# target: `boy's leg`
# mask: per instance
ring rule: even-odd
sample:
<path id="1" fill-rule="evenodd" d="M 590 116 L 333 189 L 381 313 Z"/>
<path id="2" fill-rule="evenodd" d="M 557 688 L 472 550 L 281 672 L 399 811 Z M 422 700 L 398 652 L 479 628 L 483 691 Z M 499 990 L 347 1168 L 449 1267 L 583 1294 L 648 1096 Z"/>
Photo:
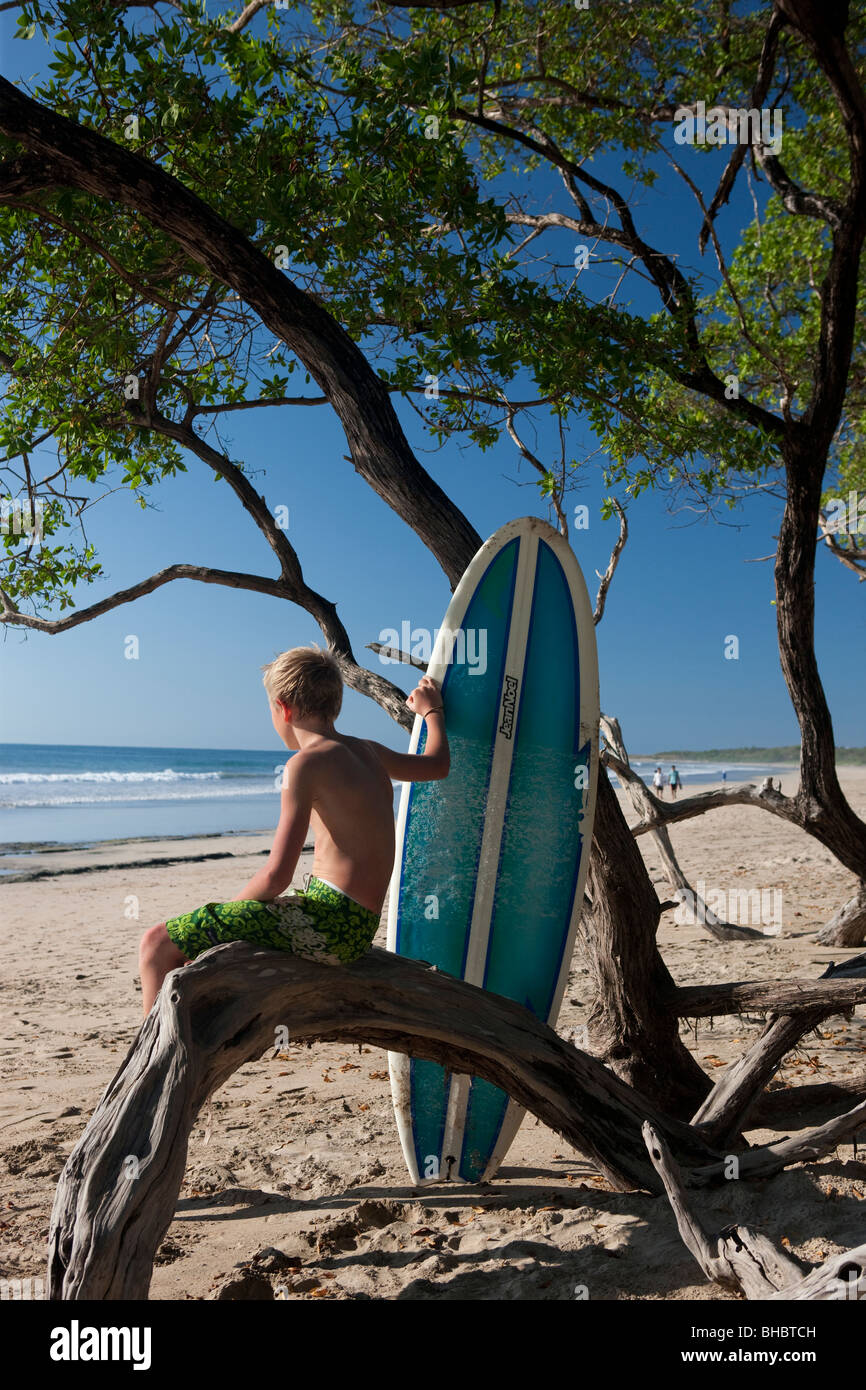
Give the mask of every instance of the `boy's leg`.
<path id="1" fill-rule="evenodd" d="M 163 922 L 145 931 L 141 941 L 139 957 L 142 989 L 143 1015 L 147 1017 L 167 974 L 179 967 L 188 963 L 188 959 L 170 939 Z"/>

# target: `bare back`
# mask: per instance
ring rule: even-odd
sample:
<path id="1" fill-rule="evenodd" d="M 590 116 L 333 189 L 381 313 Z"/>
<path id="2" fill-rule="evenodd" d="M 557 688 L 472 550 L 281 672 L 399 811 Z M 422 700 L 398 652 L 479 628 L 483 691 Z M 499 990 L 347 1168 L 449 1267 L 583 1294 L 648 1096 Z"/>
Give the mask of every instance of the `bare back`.
<path id="1" fill-rule="evenodd" d="M 324 738 L 307 752 L 312 778 L 313 792 L 310 822 L 315 842 L 313 876 L 325 879 L 354 900 L 373 911 L 380 912 L 392 872 L 395 848 L 393 792 L 390 778 L 374 748 L 365 740 L 338 734 Z"/>

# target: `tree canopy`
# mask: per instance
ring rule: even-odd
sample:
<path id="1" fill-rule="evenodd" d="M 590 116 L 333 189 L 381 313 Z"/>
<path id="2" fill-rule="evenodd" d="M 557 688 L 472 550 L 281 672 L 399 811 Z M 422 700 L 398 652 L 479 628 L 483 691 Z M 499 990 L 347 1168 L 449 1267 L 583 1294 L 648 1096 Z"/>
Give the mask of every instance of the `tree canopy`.
<path id="1" fill-rule="evenodd" d="M 673 0 L 657 5 L 469 5 L 444 11 L 335 3 L 249 6 L 237 16 L 190 3 L 137 6 L 34 1 L 21 6 L 19 34 L 42 33 L 54 56 L 31 92 L 40 102 L 155 163 L 194 192 L 335 316 L 365 353 L 390 392 L 408 397 L 440 439 L 461 431 L 483 450 L 506 428 L 539 472 L 542 492 L 557 498 L 581 463 L 568 449 L 568 424 L 582 414 L 597 435 L 610 491 L 633 495 L 650 484 L 686 486 L 706 503 L 735 502 L 756 486 L 783 492 L 779 447 L 785 425 L 810 413 L 823 369 L 821 294 L 850 174 L 842 115 L 830 82 L 817 79 L 809 43 L 768 6 L 695 7 Z M 14 601 L 70 606 L 76 584 L 99 575 L 98 555 L 74 524 L 106 487 L 129 485 L 145 505 L 150 489 L 182 468 L 190 430 L 218 444 L 221 415 L 256 402 L 285 405 L 316 396 L 300 360 L 242 299 L 139 213 L 70 188 L 54 186 L 0 209 L 0 249 L 6 276 L 0 347 L 9 382 L 0 439 L 10 495 L 29 490 L 42 499 L 46 544 L 7 533 L 3 586 Z M 677 111 L 700 102 L 730 111 L 759 104 L 783 115 L 782 156 L 763 144 L 684 147 L 672 135 Z M 824 500 L 862 484 L 862 371 L 854 353 L 828 453 Z M 563 426 L 559 458 L 539 460 L 524 443 L 518 418 L 529 409 L 553 411 Z M 642 227 L 658 199 L 684 207 L 680 187 L 693 209 L 659 246 Z M 862 66 L 865 19 L 855 13 L 846 32 L 848 49 Z M 57 461 L 40 476 L 31 458 L 38 445 L 56 447 Z M 726 201 L 742 220 L 739 237 L 719 230 Z M 833 546 L 849 555 L 864 543 L 838 527 Z M 183 422 L 185 441 L 170 437 L 164 421 Z M 15 155 L 18 142 L 3 136 L 0 154 Z M 862 318 L 859 300 L 853 344 L 859 346 Z"/>

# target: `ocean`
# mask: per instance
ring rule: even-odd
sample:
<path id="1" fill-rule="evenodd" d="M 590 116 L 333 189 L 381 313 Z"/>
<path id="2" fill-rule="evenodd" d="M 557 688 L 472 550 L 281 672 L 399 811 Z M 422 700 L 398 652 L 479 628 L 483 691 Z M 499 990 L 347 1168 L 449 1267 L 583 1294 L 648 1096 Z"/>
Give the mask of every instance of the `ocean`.
<path id="1" fill-rule="evenodd" d="M 90 843 L 117 839 L 257 831 L 275 828 L 279 813 L 279 782 L 288 755 L 276 749 L 265 751 L 10 744 L 0 744 L 0 841 L 3 847 L 55 843 Z"/>
<path id="2" fill-rule="evenodd" d="M 274 829 L 279 815 L 279 782 L 286 759 L 276 748 L 272 751 L 8 744 L 0 744 L 0 851 L 51 844 L 87 844 L 118 839 L 264 831 Z M 715 763 L 683 762 L 678 766 L 684 786 L 719 782 L 724 769 L 729 785 L 791 771 L 790 767 L 749 764 L 725 767 Z M 633 761 L 634 770 L 649 783 L 656 763 L 650 759 Z"/>

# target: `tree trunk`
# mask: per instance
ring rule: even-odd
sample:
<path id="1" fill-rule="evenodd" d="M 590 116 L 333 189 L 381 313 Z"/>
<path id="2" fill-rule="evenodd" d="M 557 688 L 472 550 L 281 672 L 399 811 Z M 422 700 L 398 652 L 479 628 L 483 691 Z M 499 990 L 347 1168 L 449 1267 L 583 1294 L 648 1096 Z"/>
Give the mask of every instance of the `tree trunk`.
<path id="1" fill-rule="evenodd" d="M 780 529 L 776 562 L 777 626 L 782 669 L 801 732 L 800 785 L 796 798 L 806 826 L 836 857 L 862 880 L 866 880 L 866 825 L 854 814 L 839 786 L 835 764 L 835 744 L 831 717 L 821 682 L 814 650 L 814 568 L 819 509 L 826 451 L 816 457 L 814 442 L 807 439 L 804 447 L 789 441 L 785 446 L 788 496 Z"/>
<path id="2" fill-rule="evenodd" d="M 600 771 L 588 885 L 592 906 L 583 911 L 580 928 L 597 991 L 588 1022 L 592 1051 L 633 1087 L 668 1113 L 684 1119 L 692 1115 L 712 1086 L 708 1078 L 680 1039 L 675 985 L 658 950 L 655 939 L 660 913 L 658 898 L 604 769 Z"/>

